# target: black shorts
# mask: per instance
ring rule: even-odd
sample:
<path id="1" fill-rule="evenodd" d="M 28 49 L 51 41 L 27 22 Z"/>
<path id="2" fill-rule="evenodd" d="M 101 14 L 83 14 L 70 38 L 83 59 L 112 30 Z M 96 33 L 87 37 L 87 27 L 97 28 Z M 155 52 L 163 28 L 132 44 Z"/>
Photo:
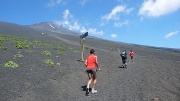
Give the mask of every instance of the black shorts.
<path id="1" fill-rule="evenodd" d="M 96 73 L 97 70 L 95 69 L 89 69 L 85 71 L 88 73 L 92 73 L 90 74 Z"/>
<path id="2" fill-rule="evenodd" d="M 126 59 L 122 59 L 123 64 L 127 63 L 126 62 Z"/>

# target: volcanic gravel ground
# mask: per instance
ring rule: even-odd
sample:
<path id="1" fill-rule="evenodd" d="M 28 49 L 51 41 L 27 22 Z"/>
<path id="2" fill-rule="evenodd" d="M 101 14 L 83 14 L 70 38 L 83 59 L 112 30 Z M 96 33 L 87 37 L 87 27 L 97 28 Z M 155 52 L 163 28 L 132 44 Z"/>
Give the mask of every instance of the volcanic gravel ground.
<path id="1" fill-rule="evenodd" d="M 97 84 L 96 88 L 98 92 L 95 94 L 90 94 L 90 96 L 85 96 L 85 90 L 88 78 L 85 71 L 85 67 L 83 62 L 78 61 L 81 57 L 81 48 L 79 44 L 79 36 L 73 36 L 50 33 L 44 34 L 46 35 L 26 36 L 31 40 L 40 38 L 44 42 L 48 42 L 53 44 L 54 46 L 58 44 L 65 44 L 66 46 L 65 55 L 59 55 L 58 50 L 48 47 L 37 46 L 32 49 L 32 52 L 30 52 L 26 49 L 17 49 L 12 45 L 7 43 L 8 50 L 4 51 L 5 50 L 0 49 L 0 94 L 0 101 L 152 101 L 154 97 L 160 101 L 180 101 L 180 53 L 175 53 L 171 54 L 166 51 L 160 51 L 151 49 L 149 50 L 145 48 L 139 48 L 136 46 L 108 41 L 100 39 L 92 38 L 87 38 L 84 43 L 90 48 L 85 50 L 85 59 L 89 54 L 89 49 L 94 48 L 98 57 L 100 69 L 102 70 L 97 72 L 98 75 L 97 80 Z M 121 68 L 122 62 L 118 51 L 110 51 L 111 46 L 120 46 L 120 50 L 127 50 L 128 53 L 132 48 L 135 52 L 134 62 L 132 63 L 128 55 L 128 64 L 127 68 Z M 12 60 L 17 63 L 20 64 L 20 68 L 7 68 L 2 65 L 8 60 Z M 52 59 L 56 64 L 54 68 L 49 65 L 44 63 L 44 59 Z M 23 54 L 24 57 L 12 59 L 12 56 L 18 53 Z M 46 56 L 41 53 L 46 50 L 52 52 L 52 56 Z M 72 49 L 67 49 L 68 46 L 72 47 Z"/>

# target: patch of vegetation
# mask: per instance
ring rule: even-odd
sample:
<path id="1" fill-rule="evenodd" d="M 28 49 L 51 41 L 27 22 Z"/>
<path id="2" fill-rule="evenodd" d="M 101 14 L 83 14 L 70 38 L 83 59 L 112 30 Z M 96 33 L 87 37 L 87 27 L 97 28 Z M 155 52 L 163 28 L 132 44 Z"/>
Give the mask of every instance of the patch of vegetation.
<path id="1" fill-rule="evenodd" d="M 55 47 L 52 49 L 59 50 L 57 49 L 59 48 Z"/>
<path id="2" fill-rule="evenodd" d="M 58 53 L 60 54 L 58 55 L 65 55 L 65 52 L 63 51 Z"/>
<path id="3" fill-rule="evenodd" d="M 7 61 L 6 64 L 5 62 L 3 66 L 5 67 L 16 68 L 20 66 L 18 64 L 13 62 L 14 61 Z"/>
<path id="4" fill-rule="evenodd" d="M 2 46 L 1 49 L 3 50 L 7 50 L 7 47 L 6 46 Z"/>
<path id="5" fill-rule="evenodd" d="M 89 47 L 84 45 L 84 49 L 89 49 Z"/>
<path id="6" fill-rule="evenodd" d="M 19 58 L 22 57 L 24 56 L 21 54 L 15 54 L 14 56 L 13 54 L 13 59 L 17 58 L 18 56 Z"/>
<path id="7" fill-rule="evenodd" d="M 19 42 L 18 41 L 15 45 L 16 48 L 18 49 L 22 49 L 23 47 L 23 45 Z"/>
<path id="8" fill-rule="evenodd" d="M 54 69 L 55 66 L 55 63 L 50 59 L 46 59 L 44 62 L 47 64 L 51 65 Z"/>
<path id="9" fill-rule="evenodd" d="M 33 52 L 32 49 L 28 49 L 28 52 Z"/>
<path id="10" fill-rule="evenodd" d="M 16 43 L 17 41 L 21 41 L 23 39 L 19 37 L 14 37 L 10 39 L 12 40 L 12 42 Z"/>
<path id="11" fill-rule="evenodd" d="M 55 47 L 51 44 L 47 45 L 51 48 Z"/>
<path id="12" fill-rule="evenodd" d="M 37 39 L 39 40 L 33 40 L 33 44 L 34 43 L 37 45 L 44 47 L 49 47 L 53 48 L 54 46 L 51 44 L 44 43 L 40 40 L 42 39 Z"/>
<path id="13" fill-rule="evenodd" d="M 70 46 L 66 46 L 66 44 L 58 44 L 57 42 L 53 41 L 52 41 L 54 43 L 49 43 L 48 44 L 49 40 L 47 43 L 42 43 L 45 41 L 40 39 L 30 40 L 32 41 L 27 40 L 28 37 L 18 37 L 11 35 L 7 36 L 9 35 L 1 35 L 0 33 L 0 47 L 1 49 L 5 50 L 9 49 L 5 46 L 7 42 L 9 44 L 10 44 L 16 48 L 14 49 L 29 49 L 25 52 L 30 52 L 34 51 L 32 49 L 40 46 L 49 48 L 53 48 L 53 49 L 57 50 L 58 54 L 61 55 L 66 55 L 65 53 L 66 47 L 68 50 L 72 50 L 73 48 Z M 6 67 L 16 68 L 19 67 L 20 64 L 15 63 L 12 61 L 8 61 L 3 65 Z M 54 62 L 50 59 L 48 59 L 44 61 L 45 63 L 49 64 L 53 67 L 55 67 L 55 66 Z M 24 57 L 22 54 L 14 54 L 12 58 L 14 59 Z M 51 56 L 52 55 L 50 51 L 43 51 L 42 54 L 49 56 Z M 88 49 L 87 45 L 86 47 L 85 45 L 85 49 Z M 75 52 L 80 52 L 78 51 L 72 51 Z M 52 44 L 55 43 L 56 46 L 53 46 L 55 44 Z"/>
<path id="14" fill-rule="evenodd" d="M 50 46 L 46 43 L 38 43 L 39 46 L 44 46 L 42 47 L 47 46 L 45 47 Z"/>
<path id="15" fill-rule="evenodd" d="M 41 41 L 40 39 L 36 40 L 33 40 L 33 43 L 37 44 L 42 42 Z"/>
<path id="16" fill-rule="evenodd" d="M 60 49 L 61 51 L 65 51 L 66 47 L 64 44 L 62 45 L 57 44 L 59 45 L 57 46 L 59 50 Z"/>
<path id="17" fill-rule="evenodd" d="M 68 49 L 70 50 L 74 49 L 72 47 L 68 46 Z"/>
<path id="18" fill-rule="evenodd" d="M 80 51 L 75 50 L 72 52 L 77 53 Z"/>
<path id="19" fill-rule="evenodd" d="M 48 56 L 51 56 L 52 55 L 51 52 L 47 51 L 43 51 L 42 54 L 44 54 Z"/>
<path id="20" fill-rule="evenodd" d="M 15 47 L 18 49 L 22 49 L 23 47 L 27 49 L 28 49 L 30 45 L 31 44 L 25 41 L 16 41 L 15 43 Z"/>
<path id="21" fill-rule="evenodd" d="M 0 43 L 4 43 L 6 41 L 7 37 L 8 36 L 2 35 L 0 35 Z"/>

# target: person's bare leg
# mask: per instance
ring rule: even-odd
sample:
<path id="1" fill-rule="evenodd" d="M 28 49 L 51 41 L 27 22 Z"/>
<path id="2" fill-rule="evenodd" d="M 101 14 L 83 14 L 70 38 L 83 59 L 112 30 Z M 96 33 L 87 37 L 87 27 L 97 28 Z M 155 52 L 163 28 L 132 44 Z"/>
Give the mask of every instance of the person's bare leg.
<path id="1" fill-rule="evenodd" d="M 93 73 L 93 81 L 92 88 L 95 88 L 96 84 L 96 73 Z"/>
<path id="2" fill-rule="evenodd" d="M 86 94 L 88 97 L 89 93 L 89 87 L 92 81 L 92 75 L 93 74 L 89 73 L 88 74 L 89 79 L 87 83 Z"/>
<path id="3" fill-rule="evenodd" d="M 89 73 L 88 74 L 89 79 L 87 85 L 87 87 L 88 89 L 92 81 L 92 75 L 93 74 Z"/>
<path id="4" fill-rule="evenodd" d="M 97 93 L 97 89 L 96 91 L 95 89 L 97 78 L 96 77 L 96 73 L 94 73 L 93 76 L 93 80 L 92 89 L 92 93 Z"/>
<path id="5" fill-rule="evenodd" d="M 133 62 L 133 57 L 131 57 L 131 61 Z"/>

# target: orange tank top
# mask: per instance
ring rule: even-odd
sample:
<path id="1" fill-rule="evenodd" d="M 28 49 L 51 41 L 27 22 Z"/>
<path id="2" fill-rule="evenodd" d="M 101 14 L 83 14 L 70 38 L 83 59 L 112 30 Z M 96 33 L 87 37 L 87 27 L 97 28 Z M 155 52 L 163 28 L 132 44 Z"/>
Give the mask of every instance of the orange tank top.
<path id="1" fill-rule="evenodd" d="M 90 69 L 96 69 L 96 61 L 94 55 L 95 54 L 92 54 L 88 56 L 87 61 L 87 67 L 85 68 Z"/>

